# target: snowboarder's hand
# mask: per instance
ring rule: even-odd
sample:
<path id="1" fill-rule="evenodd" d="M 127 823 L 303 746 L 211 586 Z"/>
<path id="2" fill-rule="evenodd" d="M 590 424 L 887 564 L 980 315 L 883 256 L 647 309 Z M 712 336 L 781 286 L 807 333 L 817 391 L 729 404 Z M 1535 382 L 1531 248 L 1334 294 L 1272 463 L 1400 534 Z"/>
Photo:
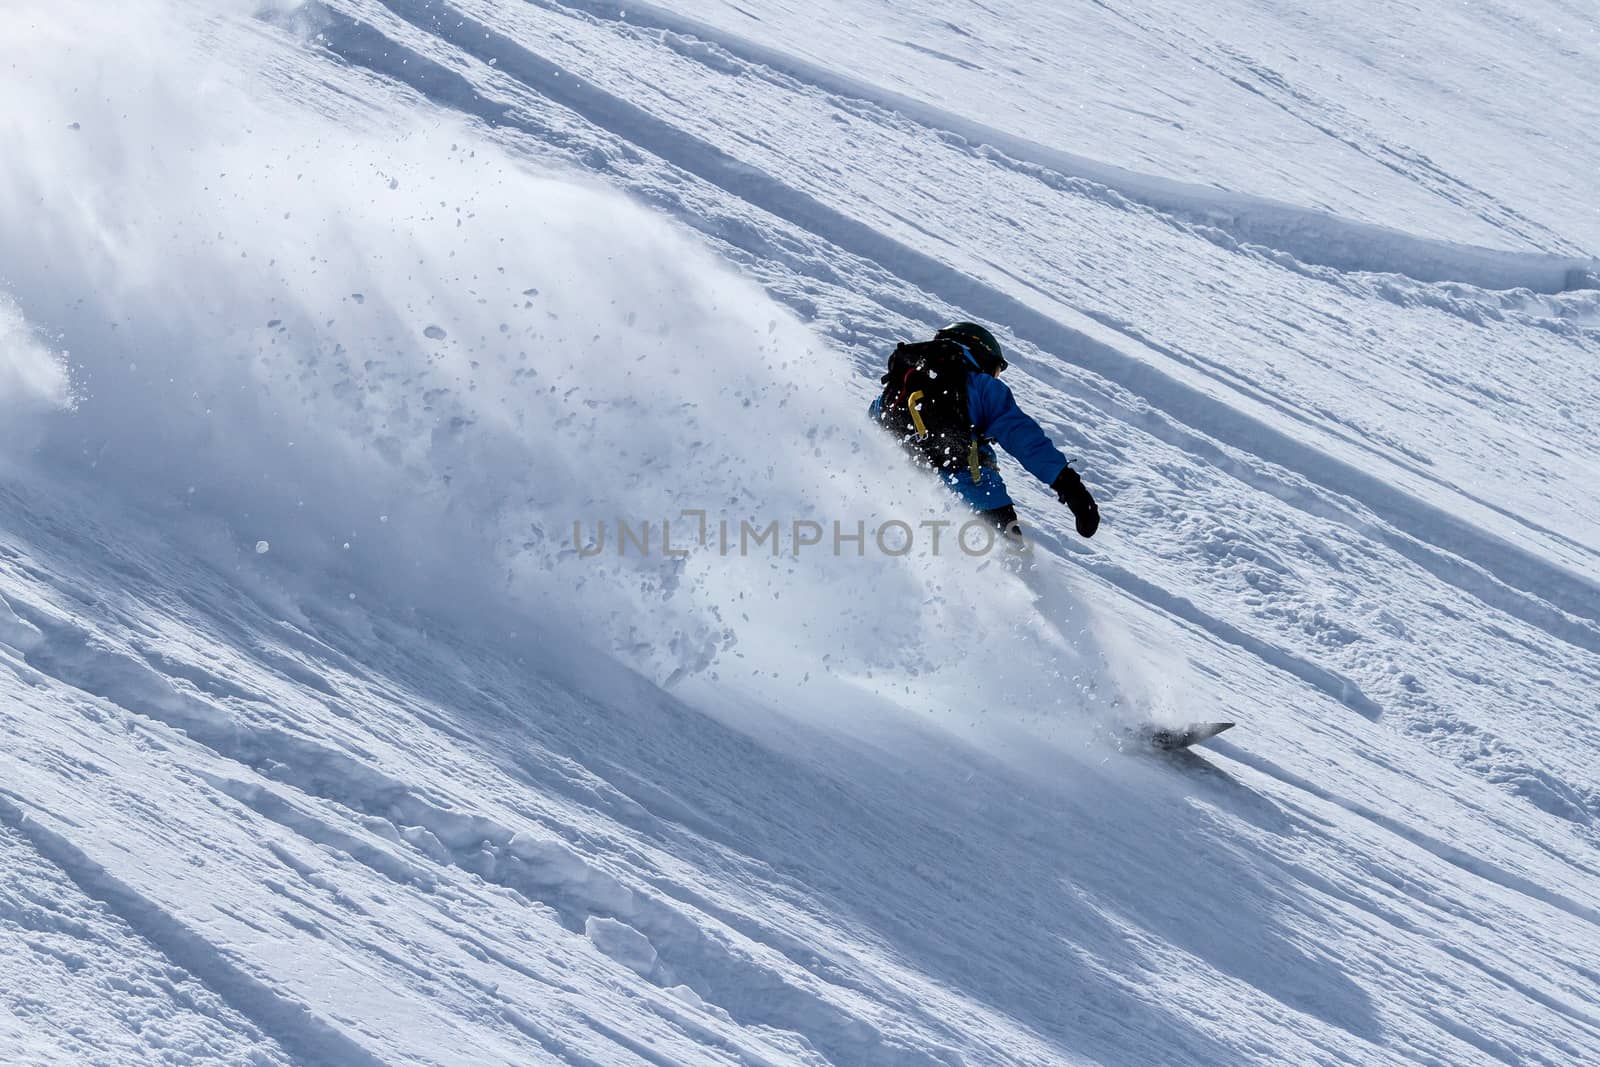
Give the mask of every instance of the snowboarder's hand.
<path id="1" fill-rule="evenodd" d="M 1050 487 L 1057 492 L 1059 500 L 1068 506 L 1074 515 L 1077 532 L 1086 539 L 1092 537 L 1098 528 L 1099 520 L 1098 508 L 1094 499 L 1085 486 L 1077 472 L 1069 465 L 1062 470 Z"/>

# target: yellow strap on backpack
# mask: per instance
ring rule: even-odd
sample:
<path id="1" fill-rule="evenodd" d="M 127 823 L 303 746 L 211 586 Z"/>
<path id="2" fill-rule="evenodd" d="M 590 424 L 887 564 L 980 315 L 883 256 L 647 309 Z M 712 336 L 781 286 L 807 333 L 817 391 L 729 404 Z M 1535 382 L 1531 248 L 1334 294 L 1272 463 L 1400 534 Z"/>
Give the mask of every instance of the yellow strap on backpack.
<path id="1" fill-rule="evenodd" d="M 913 424 L 920 438 L 928 437 L 928 431 L 920 414 L 918 405 L 924 394 L 923 390 L 917 390 L 909 395 L 906 402 Z"/>

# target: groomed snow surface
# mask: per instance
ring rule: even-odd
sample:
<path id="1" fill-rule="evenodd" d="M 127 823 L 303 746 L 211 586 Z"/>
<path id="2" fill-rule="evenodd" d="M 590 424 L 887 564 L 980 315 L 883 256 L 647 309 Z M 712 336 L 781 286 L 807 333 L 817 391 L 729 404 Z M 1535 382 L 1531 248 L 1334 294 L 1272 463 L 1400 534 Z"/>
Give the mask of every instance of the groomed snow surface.
<path id="1" fill-rule="evenodd" d="M 21 0 L 0 18 L 0 1064 L 527 1065 L 1556 1064 L 1600 1063 L 1600 497 L 1600 196 L 1600 23 L 1564 0 L 1379 3 L 889 0 L 324 0 L 308 3 Z M 1027 560 L 877 549 L 871 530 L 963 518 L 862 419 L 889 347 L 958 317 L 993 323 L 1012 356 L 1007 379 L 1099 495 L 1106 525 L 1084 542 L 1052 495 L 1007 465 L 1035 549 Z M 1119 750 L 1128 724 L 1237 719 L 1237 729 L 1177 759 Z M 718 551 L 718 522 L 780 523 L 780 550 Z M 618 554 L 619 520 L 659 540 Z M 823 544 L 795 549 L 794 522 L 818 522 Z"/>

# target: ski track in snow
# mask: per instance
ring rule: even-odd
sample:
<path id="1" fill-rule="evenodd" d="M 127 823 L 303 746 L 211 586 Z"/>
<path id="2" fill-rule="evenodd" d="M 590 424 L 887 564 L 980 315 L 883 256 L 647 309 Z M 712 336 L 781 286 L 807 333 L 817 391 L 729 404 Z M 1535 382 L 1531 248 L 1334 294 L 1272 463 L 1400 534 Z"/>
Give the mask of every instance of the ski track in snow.
<path id="1" fill-rule="evenodd" d="M 0 796 L 0 823 L 33 845 L 40 855 L 55 863 L 82 893 L 102 904 L 177 966 L 198 978 L 232 1008 L 302 1062 L 376 1067 L 383 1062 L 307 1011 L 304 1005 L 288 999 L 234 965 L 215 945 L 194 933 L 161 907 L 117 879 L 64 836 L 40 824 L 10 800 Z M 240 1031 L 238 1023 L 224 1017 L 218 1022 Z"/>
<path id="2" fill-rule="evenodd" d="M 1067 152 L 1052 149 L 717 29 L 702 21 L 650 5 L 589 0 L 560 3 L 541 0 L 539 5 L 553 10 L 579 11 L 632 26 L 656 28 L 698 39 L 684 50 L 715 62 L 708 52 L 720 53 L 810 85 L 823 92 L 907 116 L 938 136 L 959 138 L 999 150 L 1001 160 L 1040 166 L 1064 178 L 1081 179 L 1186 220 L 1216 226 L 1239 240 L 1273 247 L 1301 260 L 1346 270 L 1404 274 L 1422 281 L 1458 280 L 1489 288 L 1524 288 L 1547 292 L 1580 287 L 1600 263 L 1586 257 L 1512 253 L 1432 241 L 1325 213 L 1130 171 Z M 1454 203 L 1460 195 L 1485 200 L 1484 217 L 1494 222 L 1499 215 L 1534 230 L 1539 228 L 1470 186 L 1439 172 L 1428 162 L 1381 143 L 1371 149 L 1313 119 L 1301 120 L 1408 176 L 1439 182 Z M 1276 73 L 1226 49 L 1225 58 L 1293 103 L 1305 99 Z M 1265 96 L 1263 90 L 1232 75 L 1225 75 L 1252 93 Z M 1180 50 L 1189 55 L 1205 52 L 1205 45 L 1192 44 Z M 1564 244 L 1558 236 L 1545 232 L 1538 235 L 1541 241 Z M 1152 27 L 1135 23 L 1141 32 L 1152 33 Z M 1100 2 L 1096 5 L 1127 18 Z M 1292 105 L 1278 104 L 1295 115 Z"/>
<path id="3" fill-rule="evenodd" d="M 142 1062 L 166 1052 L 198 1061 L 250 1063 L 262 1067 L 292 1062 L 258 1027 L 262 1020 L 254 1011 L 255 1000 L 236 1005 L 177 969 L 185 954 L 165 951 L 158 934 L 171 928 L 171 921 L 144 922 L 154 913 L 149 902 L 129 898 L 103 870 L 59 836 L 28 817 L 10 797 L 0 793 L 0 854 L 5 872 L 0 882 L 0 927 L 5 937 L 4 957 L 32 956 L 31 983 L 6 988 L 0 1020 L 0 1057 L 13 1064 L 61 1064 L 83 1062 Z M 12 974 L 15 958 L 3 966 Z"/>
<path id="4" fill-rule="evenodd" d="M 1041 556 L 1027 580 L 1041 614 L 1065 629 L 1088 596 L 1122 636 L 1112 656 L 1165 715 L 1224 709 L 1245 726 L 1202 752 L 1138 759 L 1032 708 L 982 707 L 995 747 L 889 711 L 920 673 L 796 691 L 772 721 L 727 716 L 717 674 L 668 690 L 606 658 L 587 662 L 503 636 L 499 616 L 430 619 L 398 573 L 379 585 L 274 567 L 171 504 L 105 491 L 91 466 L 0 483 L 0 731 L 18 743 L 0 749 L 0 1057 L 14 1063 L 489 1064 L 1583 1063 L 1600 1055 L 1600 791 L 1590 759 L 1600 680 L 1600 547 L 1577 502 L 1600 392 L 1579 374 L 1558 398 L 1543 384 L 1600 352 L 1592 260 L 1510 195 L 1434 164 L 1339 102 L 1200 29 L 1098 4 L 1116 20 L 1497 231 L 1562 254 L 1486 250 L 1096 162 L 652 4 L 326 0 L 291 13 L 203 22 L 227 56 L 258 62 L 263 97 L 358 126 L 465 117 L 471 146 L 589 172 L 675 217 L 856 361 L 863 404 L 888 344 L 958 315 L 997 322 L 1016 355 L 1009 379 L 1101 493 L 1108 526 L 1094 543 L 1078 541 L 1048 495 L 1009 470 Z M 1367 355 L 1383 362 L 1434 332 L 1482 357 L 1476 368 L 1416 349 L 1389 380 L 1317 346 L 1381 335 Z M 894 186 L 871 167 L 888 145 L 953 178 Z M 1508 498 L 1462 475 L 1496 451 L 1494 474 L 1529 473 Z M 895 42 L 926 61 L 982 71 L 930 38 Z M 733 678 L 744 653 L 732 645 L 716 666 Z M 538 628 L 571 625 L 557 602 Z M 1352 400 L 1382 381 L 1398 395 Z"/>

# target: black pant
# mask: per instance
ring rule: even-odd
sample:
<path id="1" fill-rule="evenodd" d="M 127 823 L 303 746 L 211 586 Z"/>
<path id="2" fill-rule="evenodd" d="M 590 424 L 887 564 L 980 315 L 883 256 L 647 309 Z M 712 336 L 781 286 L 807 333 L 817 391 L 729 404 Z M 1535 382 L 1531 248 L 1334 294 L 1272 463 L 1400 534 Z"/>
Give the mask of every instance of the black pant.
<path id="1" fill-rule="evenodd" d="M 1002 532 L 1008 531 L 1015 525 L 1020 522 L 1014 504 L 1008 504 L 1003 506 L 978 512 L 979 516 L 985 519 Z"/>

